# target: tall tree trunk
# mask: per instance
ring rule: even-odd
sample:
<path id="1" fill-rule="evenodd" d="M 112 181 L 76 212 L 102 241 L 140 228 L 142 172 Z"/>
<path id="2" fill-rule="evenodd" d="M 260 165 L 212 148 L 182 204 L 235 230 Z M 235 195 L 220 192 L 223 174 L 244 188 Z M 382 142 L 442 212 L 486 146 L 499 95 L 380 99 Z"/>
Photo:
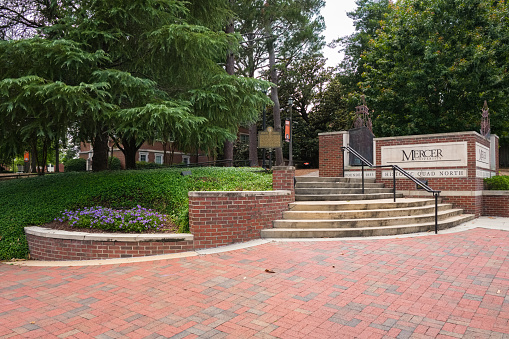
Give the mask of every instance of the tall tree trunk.
<path id="1" fill-rule="evenodd" d="M 258 166 L 258 160 L 257 129 L 257 125 L 255 121 L 253 124 L 249 126 L 249 159 L 251 167 Z M 248 40 L 249 52 L 248 57 L 249 77 L 254 78 L 255 72 L 254 57 L 253 52 L 254 54 L 253 44 L 254 46 L 254 38 L 256 37 L 252 33 L 248 35 Z"/>
<path id="2" fill-rule="evenodd" d="M 258 166 L 258 162 L 257 141 L 257 127 L 256 123 L 253 123 L 249 128 L 249 154 L 250 166 L 253 167 Z"/>
<path id="3" fill-rule="evenodd" d="M 59 149 L 59 143 L 58 136 L 55 141 L 55 164 L 54 171 L 55 173 L 59 173 L 59 161 L 60 163 L 59 156 L 60 147 Z"/>
<path id="4" fill-rule="evenodd" d="M 108 133 L 102 131 L 97 133 L 93 141 L 93 148 L 92 167 L 92 171 L 97 172 L 107 170 L 108 164 L 108 159 L 109 149 L 108 144 L 109 138 Z"/>
<path id="5" fill-rule="evenodd" d="M 233 166 L 233 141 L 227 140 L 224 143 L 223 152 L 224 156 L 224 160 L 227 160 L 224 165 L 225 167 L 229 167 Z M 235 60 L 234 56 L 233 51 L 229 51 L 226 62 L 226 70 L 227 74 L 231 75 L 235 74 Z M 225 31 L 228 34 L 234 33 L 234 23 L 232 19 L 227 27 Z M 230 3 L 233 3 L 233 0 L 230 0 Z"/>
<path id="6" fill-rule="evenodd" d="M 269 57 L 270 77 L 270 81 L 275 85 L 271 89 L 271 98 L 274 104 L 273 106 L 274 131 L 281 133 L 281 125 L 280 106 L 278 96 L 278 76 L 276 66 L 275 58 L 274 39 L 270 38 L 267 42 L 267 46 Z M 276 161 L 275 165 L 278 166 L 283 164 L 283 157 L 282 148 L 275 148 L 276 157 Z M 267 31 L 267 35 L 270 37 L 273 35 L 272 28 L 268 25 Z"/>
<path id="7" fill-rule="evenodd" d="M 37 152 L 38 154 L 37 145 L 37 137 L 34 137 L 32 143 L 31 148 L 32 146 L 32 157 L 29 159 L 31 160 L 30 167 L 30 173 L 36 173 L 37 171 Z"/>

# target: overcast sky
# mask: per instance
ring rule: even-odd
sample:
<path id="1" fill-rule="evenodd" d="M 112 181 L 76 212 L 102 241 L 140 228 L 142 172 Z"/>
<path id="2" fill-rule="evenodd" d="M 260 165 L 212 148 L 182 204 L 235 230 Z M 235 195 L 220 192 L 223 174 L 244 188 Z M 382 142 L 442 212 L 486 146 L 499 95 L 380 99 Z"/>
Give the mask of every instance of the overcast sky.
<path id="1" fill-rule="evenodd" d="M 327 44 L 339 37 L 352 34 L 354 31 L 353 22 L 346 14 L 346 13 L 356 9 L 355 0 L 326 0 L 326 4 L 322 11 L 322 15 L 325 19 L 326 29 L 324 33 Z M 336 66 L 341 61 L 342 57 L 336 50 L 325 47 L 324 52 L 325 57 L 328 58 L 327 66 Z"/>

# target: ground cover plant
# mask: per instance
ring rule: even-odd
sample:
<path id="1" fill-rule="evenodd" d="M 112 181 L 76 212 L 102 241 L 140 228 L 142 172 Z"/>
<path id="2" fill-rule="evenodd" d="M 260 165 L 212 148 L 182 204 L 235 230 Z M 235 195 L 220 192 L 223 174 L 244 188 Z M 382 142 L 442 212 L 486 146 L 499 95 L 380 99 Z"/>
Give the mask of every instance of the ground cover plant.
<path id="1" fill-rule="evenodd" d="M 73 172 L 0 182 L 0 260 L 15 258 L 26 258 L 28 251 L 23 226 L 40 225 L 51 222 L 65 210 L 72 211 L 89 207 L 99 206 L 115 209 L 132 209 L 138 206 L 156 211 L 167 216 L 183 232 L 188 231 L 188 191 L 204 190 L 208 191 L 221 190 L 231 191 L 238 190 L 271 190 L 272 176 L 261 172 L 257 169 L 243 168 L 192 168 L 192 175 L 184 176 L 180 174 L 182 169 L 164 169 L 99 172 L 101 173 Z"/>

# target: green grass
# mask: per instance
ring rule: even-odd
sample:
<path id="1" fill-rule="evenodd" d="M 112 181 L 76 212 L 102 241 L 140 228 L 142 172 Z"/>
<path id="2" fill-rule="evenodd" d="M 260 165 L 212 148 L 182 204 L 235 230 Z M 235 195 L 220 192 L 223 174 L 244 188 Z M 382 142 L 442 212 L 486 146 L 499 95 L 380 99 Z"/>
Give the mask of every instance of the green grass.
<path id="1" fill-rule="evenodd" d="M 188 227 L 188 191 L 243 190 L 271 190 L 272 176 L 260 172 L 256 169 L 244 168 L 193 168 L 190 176 L 180 176 L 181 169 L 166 169 L 104 172 L 100 173 L 89 173 L 73 172 L 0 182 L 0 260 L 7 260 L 13 258 L 27 258 L 28 248 L 25 237 L 23 227 L 30 225 L 41 225 L 50 222 L 61 215 L 60 211 L 96 206 L 119 208 L 132 208 L 137 205 L 155 210 L 167 215 L 185 232 Z"/>

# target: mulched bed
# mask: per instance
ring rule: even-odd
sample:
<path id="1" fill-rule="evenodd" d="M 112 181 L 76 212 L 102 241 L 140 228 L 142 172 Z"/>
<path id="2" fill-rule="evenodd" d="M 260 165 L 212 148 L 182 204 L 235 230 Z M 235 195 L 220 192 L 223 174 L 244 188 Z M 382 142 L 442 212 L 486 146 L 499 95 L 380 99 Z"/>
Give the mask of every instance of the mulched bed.
<path id="1" fill-rule="evenodd" d="M 88 228 L 81 228 L 71 227 L 68 222 L 60 222 L 54 221 L 47 224 L 42 225 L 41 227 L 51 228 L 52 229 L 66 231 L 75 232 L 98 233 L 107 233 L 128 234 L 142 234 L 142 233 L 126 232 L 119 231 L 107 230 Z M 175 225 L 169 224 L 166 229 L 155 230 L 151 230 L 143 233 L 143 234 L 178 233 L 175 231 L 179 228 Z"/>

